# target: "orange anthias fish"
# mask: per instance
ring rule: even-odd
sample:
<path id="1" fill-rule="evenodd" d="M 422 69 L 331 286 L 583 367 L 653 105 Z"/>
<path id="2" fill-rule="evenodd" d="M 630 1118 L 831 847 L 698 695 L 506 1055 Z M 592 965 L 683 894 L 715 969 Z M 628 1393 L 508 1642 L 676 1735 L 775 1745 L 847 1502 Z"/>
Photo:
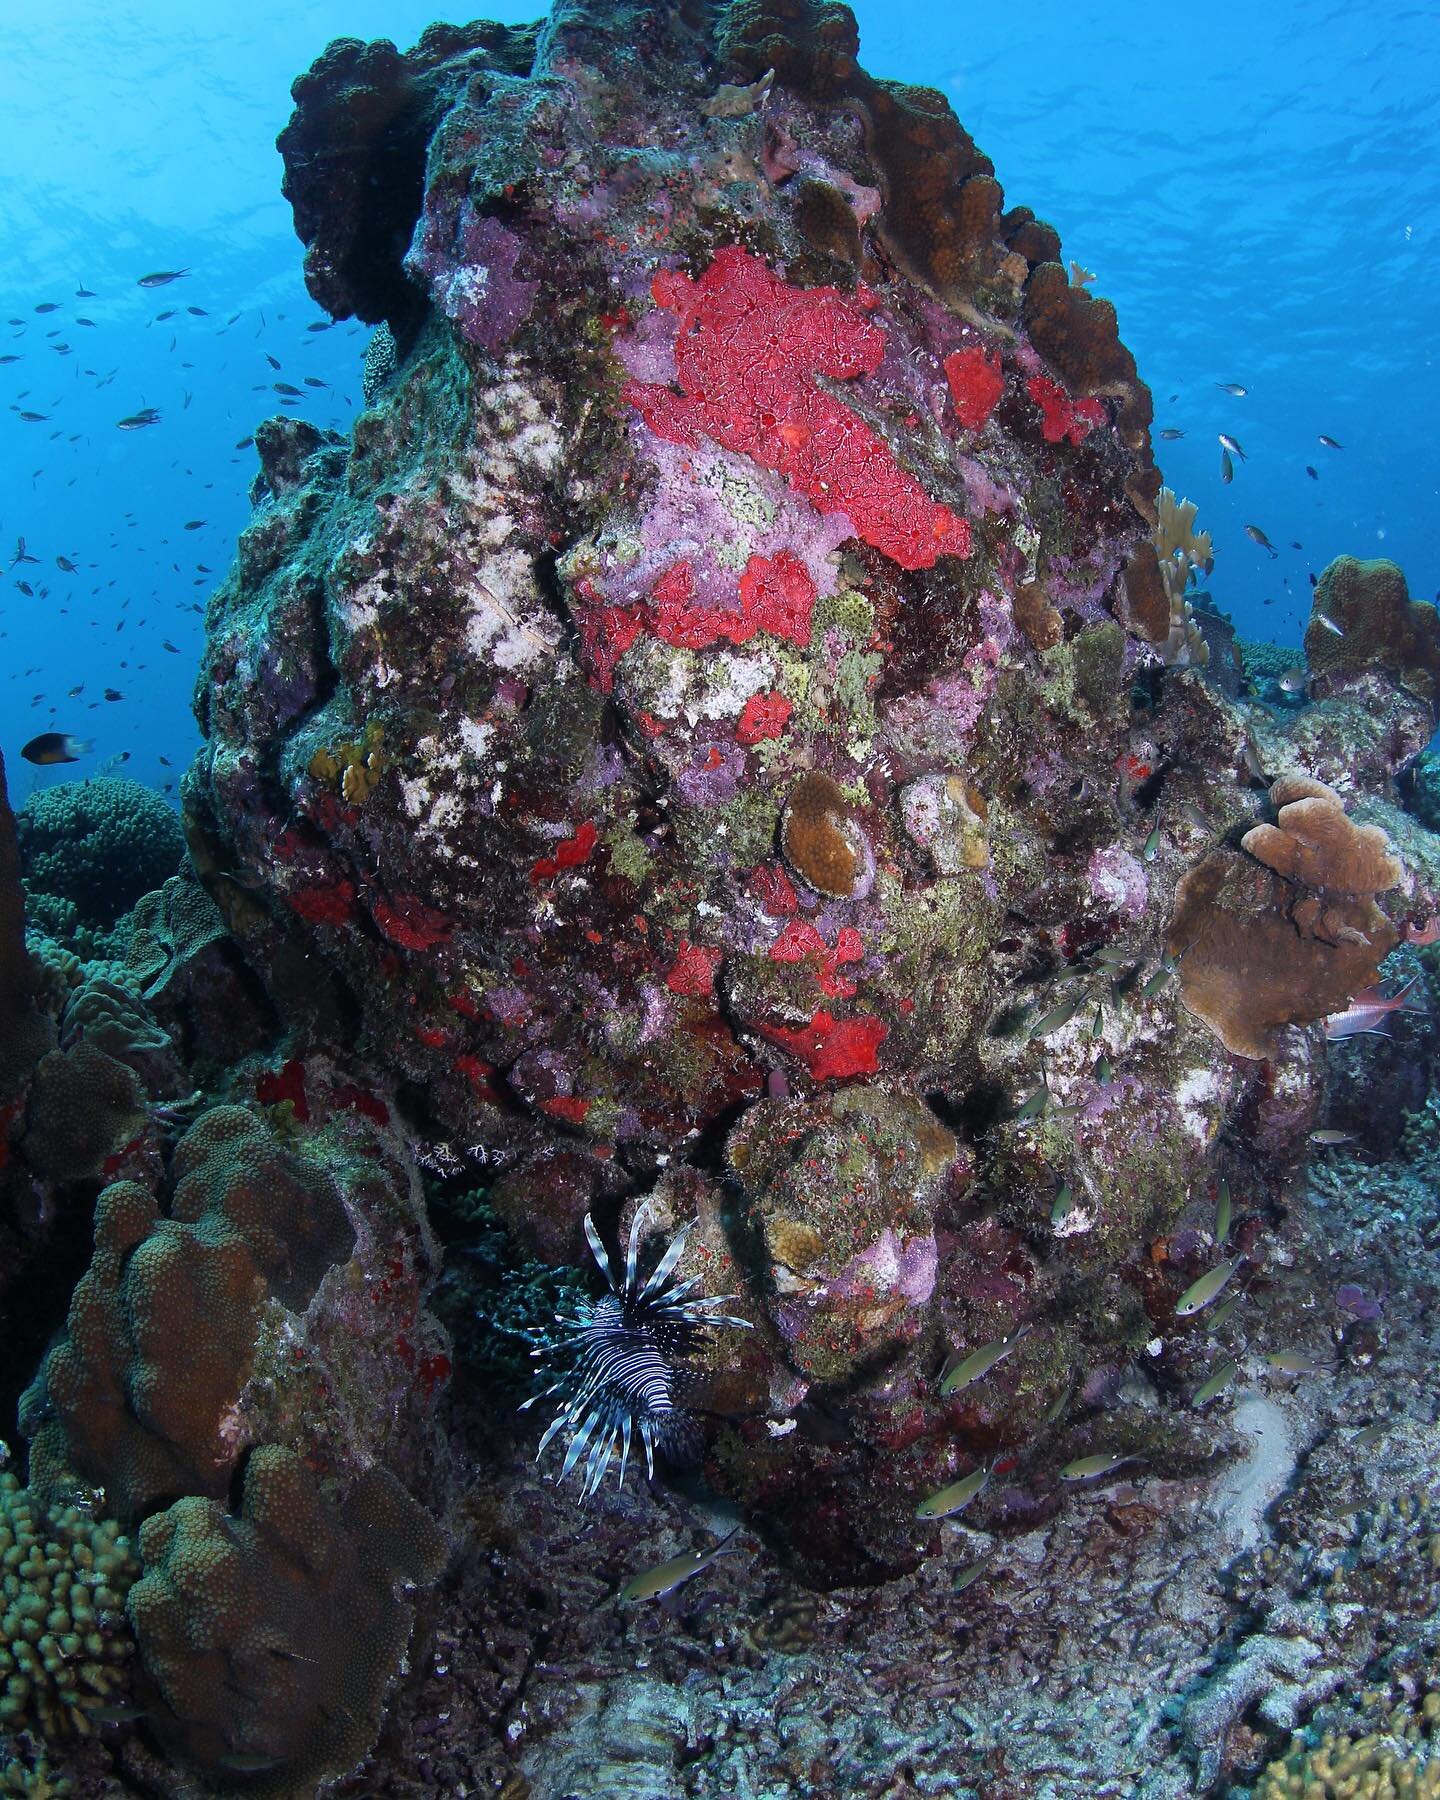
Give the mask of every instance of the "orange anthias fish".
<path id="1" fill-rule="evenodd" d="M 1399 991 L 1388 995 L 1381 986 L 1375 985 L 1362 990 L 1353 996 L 1348 1008 L 1325 1017 L 1326 1039 L 1339 1040 L 1366 1033 L 1383 1033 L 1389 1015 L 1406 1008 L 1412 993 L 1420 979 L 1419 975 L 1412 977 Z M 1424 1010 L 1411 1004 L 1408 1010 Z"/>

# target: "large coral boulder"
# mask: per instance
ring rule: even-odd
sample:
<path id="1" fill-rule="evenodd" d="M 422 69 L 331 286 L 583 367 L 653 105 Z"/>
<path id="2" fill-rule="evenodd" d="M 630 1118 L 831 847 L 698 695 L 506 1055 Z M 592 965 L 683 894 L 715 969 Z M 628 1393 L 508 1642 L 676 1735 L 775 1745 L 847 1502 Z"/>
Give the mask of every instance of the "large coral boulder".
<path id="1" fill-rule="evenodd" d="M 358 1477 L 340 1506 L 327 1501 L 303 1461 L 290 1450 L 265 1444 L 248 1458 L 238 1516 L 212 1500 L 192 1495 L 147 1519 L 139 1536 L 146 1571 L 129 1593 L 128 1611 L 145 1669 L 162 1698 L 153 1719 L 157 1730 L 222 1785 L 241 1777 L 246 1790 L 274 1797 L 313 1793 L 320 1782 L 347 1772 L 372 1744 L 379 1726 L 382 1700 L 410 1635 L 414 1608 L 396 1589 L 433 1579 L 444 1562 L 445 1540 L 431 1519 L 385 1470 L 375 1468 Z"/>
<path id="2" fill-rule="evenodd" d="M 1403 571 L 1389 559 L 1360 559 L 1346 555 L 1333 560 L 1320 575 L 1305 636 L 1305 652 L 1310 669 L 1327 692 L 1369 669 L 1376 669 L 1429 706 L 1433 723 L 1440 686 L 1440 616 L 1432 603 L 1410 599 Z"/>
<path id="3" fill-rule="evenodd" d="M 974 1459 L 1053 1425 L 1085 1368 L 1123 1363 L 1186 1284 L 1201 1184 L 1223 1126 L 1253 1096 L 1210 1030 L 1182 1010 L 1162 944 L 1179 880 L 1252 812 L 1253 730 L 1195 666 L 1160 681 L 1157 643 L 1200 665 L 1182 597 L 1204 545 L 1161 571 L 1149 399 L 1108 304 L 1068 285 L 1053 229 L 1005 202 L 994 172 L 938 93 L 868 77 L 846 8 L 789 0 L 659 9 L 568 0 L 534 38 L 480 27 L 428 36 L 412 54 L 342 42 L 302 82 L 282 146 L 313 293 L 333 311 L 387 321 L 351 440 L 278 419 L 257 431 L 256 511 L 210 610 L 196 708 L 206 743 L 184 786 L 191 856 L 304 1051 L 340 1045 L 406 1094 L 408 1120 L 446 1170 L 485 1169 L 515 1237 L 551 1256 L 575 1256 L 587 1211 L 606 1229 L 656 1183 L 700 1214 L 680 1272 L 741 1289 L 748 1416 L 709 1420 L 710 1475 L 778 1522 L 826 1491 L 826 1533 L 776 1526 L 812 1572 L 882 1573 L 916 1556 L 915 1500 Z M 1027 1350 L 994 1385 L 1010 1408 L 942 1406 L 933 1379 L 949 1353 L 1028 1326 Z M 1054 1436 L 1035 1474 L 1053 1488 Z"/>

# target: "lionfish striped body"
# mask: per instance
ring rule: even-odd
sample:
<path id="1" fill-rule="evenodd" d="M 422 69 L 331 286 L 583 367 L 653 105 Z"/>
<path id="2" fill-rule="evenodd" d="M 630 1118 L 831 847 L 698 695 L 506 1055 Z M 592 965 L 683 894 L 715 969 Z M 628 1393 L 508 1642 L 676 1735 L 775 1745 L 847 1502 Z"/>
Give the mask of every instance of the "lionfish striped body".
<path id="1" fill-rule="evenodd" d="M 653 1477 L 655 1451 L 672 1438 L 686 1416 L 677 1399 L 677 1364 L 700 1347 L 710 1329 L 724 1324 L 748 1329 L 751 1322 L 720 1311 L 736 1296 L 700 1297 L 693 1293 L 701 1278 L 672 1279 L 691 1225 L 682 1228 L 647 1279 L 641 1282 L 637 1269 L 640 1235 L 651 1208 L 644 1202 L 633 1218 L 622 1279 L 618 1277 L 590 1215 L 583 1220 L 586 1237 L 609 1290 L 597 1300 L 581 1302 L 574 1314 L 555 1314 L 557 1328 L 531 1353 L 559 1373 L 552 1383 L 523 1404 L 527 1407 L 556 1396 L 559 1409 L 541 1439 L 537 1459 L 558 1435 L 566 1435 L 566 1451 L 559 1478 L 563 1481 L 584 1458 L 581 1499 L 597 1490 L 618 1450 L 620 1459 L 619 1482 L 622 1486 L 634 1436 L 638 1434 L 644 1449 L 648 1474 Z"/>

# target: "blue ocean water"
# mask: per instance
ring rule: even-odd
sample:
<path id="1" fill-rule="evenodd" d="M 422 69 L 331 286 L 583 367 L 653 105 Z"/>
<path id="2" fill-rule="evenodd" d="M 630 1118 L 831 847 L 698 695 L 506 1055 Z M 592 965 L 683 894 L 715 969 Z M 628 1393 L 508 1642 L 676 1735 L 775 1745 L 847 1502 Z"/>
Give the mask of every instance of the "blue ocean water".
<path id="1" fill-rule="evenodd" d="M 1156 444 L 1167 481 L 1196 501 L 1217 545 L 1212 593 L 1246 634 L 1299 643 L 1313 573 L 1339 552 L 1395 558 L 1418 598 L 1434 597 L 1440 576 L 1433 522 L 1440 486 L 1433 266 L 1440 226 L 1440 36 L 1434 7 L 1389 1 L 1357 9 L 1314 0 L 1172 6 L 1036 0 L 1024 9 L 861 2 L 862 57 L 873 73 L 939 85 L 995 166 L 1008 195 L 1058 226 L 1066 254 L 1093 270 L 1156 397 L 1157 425 L 1186 435 Z M 21 537 L 36 560 L 9 568 L 0 597 L 0 738 L 16 793 L 125 759 L 125 772 L 171 792 L 196 742 L 188 704 L 206 594 L 225 569 L 246 514 L 253 425 L 288 401 L 318 424 L 345 430 L 359 402 L 364 330 L 352 321 L 330 328 L 305 294 L 273 139 L 289 114 L 288 84 L 333 36 L 389 37 L 408 48 L 434 15 L 428 1 L 342 0 L 199 8 L 173 0 L 67 0 L 26 11 L 1 60 L 0 313 L 0 544 L 8 565 Z M 30 770 L 19 747 L 50 728 L 93 739 L 94 753 L 74 769 Z M 1244 445 L 1233 484 L 1221 484 L 1217 432 Z M 533 6 L 491 3 L 489 15 L 519 22 Z M 142 275 L 184 269 L 178 281 L 142 288 Z M 1257 524 L 1276 545 L 1274 558 L 1244 535 Z M 117 428 L 147 407 L 160 414 L 153 426 Z"/>

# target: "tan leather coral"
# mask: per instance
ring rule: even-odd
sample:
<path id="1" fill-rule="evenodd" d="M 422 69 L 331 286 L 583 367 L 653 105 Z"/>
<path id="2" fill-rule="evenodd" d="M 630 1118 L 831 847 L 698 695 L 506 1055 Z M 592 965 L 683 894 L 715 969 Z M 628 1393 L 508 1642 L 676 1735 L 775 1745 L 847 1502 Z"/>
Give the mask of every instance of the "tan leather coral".
<path id="1" fill-rule="evenodd" d="M 1244 853 L 1221 845 L 1188 872 L 1178 886 L 1167 938 L 1168 950 L 1180 959 L 1181 997 L 1186 1008 L 1210 1027 L 1232 1053 L 1256 1060 L 1275 1054 L 1283 1027 L 1312 1022 L 1344 1007 L 1355 993 L 1375 979 L 1379 963 L 1399 939 L 1395 928 L 1372 897 L 1401 880 L 1404 871 L 1383 830 L 1351 821 L 1337 792 L 1309 776 L 1297 775 L 1279 779 L 1270 790 L 1278 822 L 1253 826 L 1241 840 Z"/>
<path id="2" fill-rule="evenodd" d="M 1386 891 L 1400 880 L 1404 870 L 1381 827 L 1357 825 L 1346 815 L 1341 797 L 1324 784 L 1307 777 L 1291 777 L 1275 782 L 1270 797 L 1277 810 L 1277 824 L 1256 824 L 1242 838 L 1242 849 L 1287 879 L 1348 894 L 1361 895 Z"/>

